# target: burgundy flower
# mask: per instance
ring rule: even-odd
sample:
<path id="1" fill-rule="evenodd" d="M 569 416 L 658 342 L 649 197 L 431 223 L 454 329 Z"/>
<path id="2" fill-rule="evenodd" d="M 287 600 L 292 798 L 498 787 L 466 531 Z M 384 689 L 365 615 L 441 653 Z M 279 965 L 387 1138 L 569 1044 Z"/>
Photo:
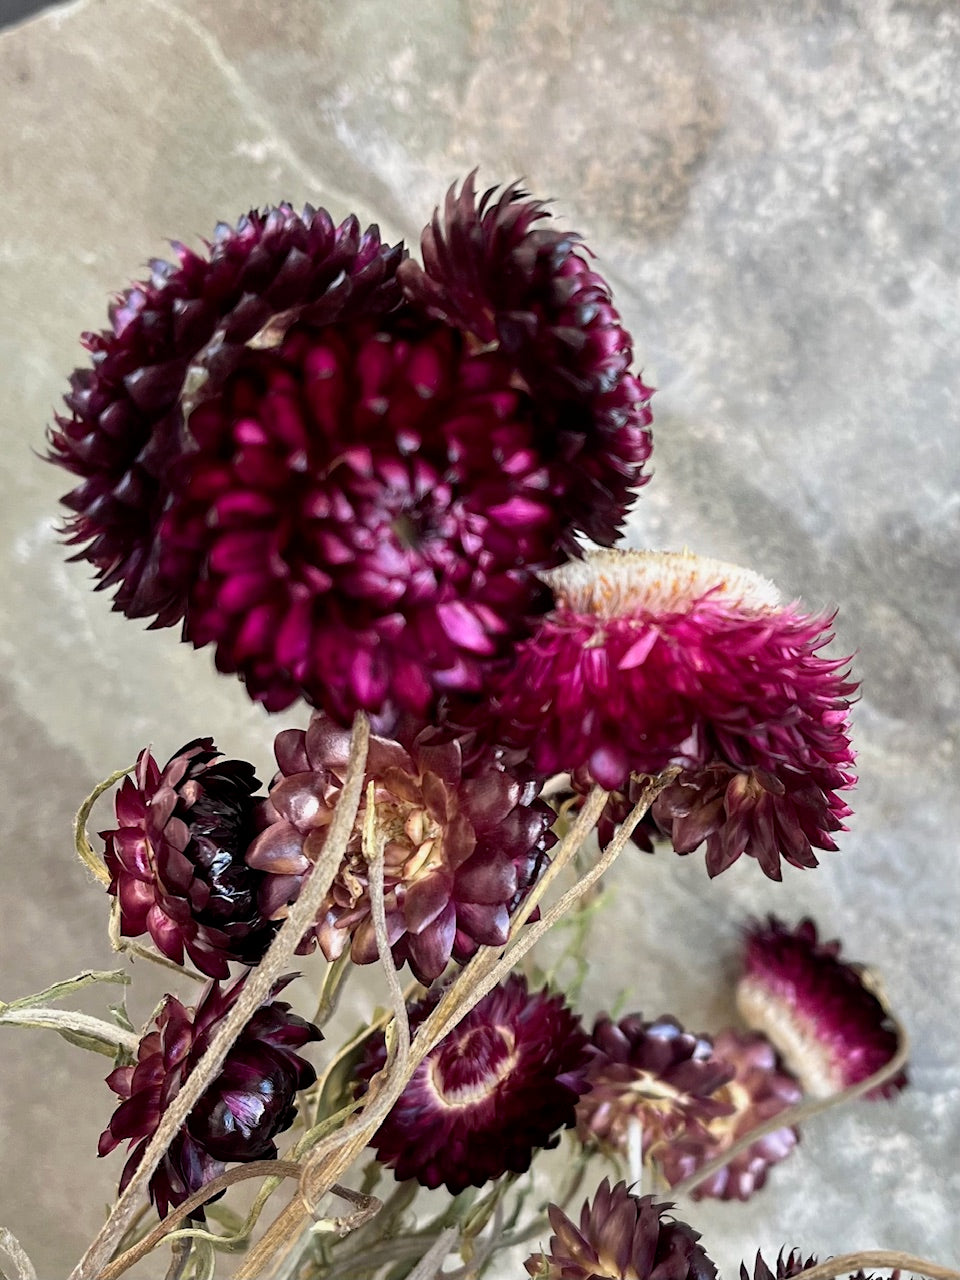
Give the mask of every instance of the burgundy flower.
<path id="1" fill-rule="evenodd" d="M 418 979 L 427 984 L 442 973 L 452 956 L 462 963 L 482 945 L 502 945 L 507 941 L 510 914 L 548 862 L 546 852 L 556 840 L 549 830 L 554 813 L 539 799 L 537 782 L 522 773 L 505 769 L 491 752 L 465 766 L 459 741 L 438 742 L 429 730 L 421 732 L 406 749 L 394 740 L 371 737 L 364 784 L 376 783 L 377 828 L 383 838 L 387 929 L 397 966 L 408 960 Z M 249 865 L 267 874 L 260 903 L 266 916 L 282 916 L 297 897 L 304 877 L 320 854 L 348 764 L 349 734 L 321 713 L 315 713 L 307 731 L 289 730 L 277 735 L 276 752 L 280 771 L 269 796 L 275 820 L 259 834 L 246 855 Z M 377 958 L 362 837 L 366 808 L 366 789 L 345 858 L 306 945 L 319 944 L 327 959 L 335 959 L 349 945 L 354 963 L 370 963 Z"/>
<path id="2" fill-rule="evenodd" d="M 395 1170 L 397 1180 L 414 1179 L 432 1189 L 444 1184 L 453 1195 L 471 1185 L 481 1186 L 508 1171 L 525 1172 L 536 1150 L 556 1146 L 558 1129 L 573 1126 L 575 1102 L 585 1087 L 584 1075 L 590 1055 L 579 1018 L 568 1009 L 561 996 L 542 991 L 529 994 L 525 978 L 514 974 L 480 1000 L 473 1010 L 425 1057 L 371 1143 L 381 1163 Z M 367 1083 L 387 1060 L 383 1034 L 369 1043 L 359 1076 Z M 415 1031 L 439 1001 L 437 992 L 410 1008 L 411 1029 Z"/>
<path id="3" fill-rule="evenodd" d="M 750 1131 L 801 1100 L 802 1091 L 796 1079 L 782 1070 L 775 1049 L 763 1034 L 726 1030 L 715 1036 L 713 1044 L 716 1057 L 734 1069 L 733 1078 L 719 1090 L 718 1096 L 732 1107 L 730 1114 L 714 1118 L 705 1126 L 713 1144 L 695 1152 L 668 1145 L 657 1161 L 668 1183 L 674 1185 L 695 1173 L 703 1164 L 724 1152 Z M 750 1147 L 698 1185 L 691 1193 L 696 1200 L 702 1197 L 746 1200 L 765 1183 L 768 1169 L 788 1156 L 800 1139 L 797 1128 L 785 1127 L 759 1137 Z"/>
<path id="4" fill-rule="evenodd" d="M 68 542 L 81 548 L 75 556 L 95 566 L 100 589 L 117 588 L 113 607 L 132 617 L 157 616 L 155 625 L 170 625 L 182 617 L 188 580 L 161 570 L 157 532 L 169 495 L 169 469 L 184 447 L 184 400 L 213 390 L 247 343 L 284 328 L 297 316 L 319 324 L 371 314 L 381 317 L 400 301 L 395 271 L 403 255 L 402 245 L 383 246 L 376 226 L 363 233 L 352 215 L 337 228 L 326 211 L 306 207 L 302 215 L 285 205 L 240 217 L 235 229 L 220 223 L 204 257 L 175 242 L 176 265 L 153 259 L 150 279 L 121 294 L 109 308 L 110 329 L 82 335 L 93 365 L 73 372 L 67 410 L 49 434 L 50 458 L 80 478 L 80 484 L 62 500 L 71 513 L 64 524 Z"/>
<path id="5" fill-rule="evenodd" d="M 898 1034 L 883 1004 L 874 992 L 867 972 L 862 966 L 841 960 L 839 941 L 820 942 L 814 921 L 804 918 L 793 930 L 772 914 L 765 922 L 753 922 L 746 931 L 743 972 L 737 987 L 737 1006 L 748 1025 L 766 1034 L 809 1095 L 827 1097 L 870 1077 L 894 1056 L 898 1047 Z M 866 1096 L 871 1098 L 892 1096 L 907 1085 L 906 1073 L 902 1071 Z"/>
<path id="6" fill-rule="evenodd" d="M 589 1088 L 577 1106 L 577 1130 L 582 1142 L 597 1142 L 604 1148 L 626 1152 L 632 1120 L 639 1123 L 644 1158 L 658 1160 L 667 1146 L 696 1154 L 712 1145 L 708 1127 L 714 1119 L 730 1114 L 734 1107 L 725 1099 L 722 1087 L 733 1077 L 733 1066 L 717 1058 L 710 1039 L 687 1032 L 674 1018 L 665 1016 L 648 1023 L 640 1014 L 630 1014 L 616 1023 L 604 1014 L 597 1019 L 592 1036 L 595 1055 L 588 1074 Z"/>
<path id="7" fill-rule="evenodd" d="M 590 266 L 579 234 L 542 225 L 551 217 L 543 202 L 532 199 L 517 185 L 488 189 L 478 201 L 471 173 L 457 193 L 454 185 L 447 195 L 442 223 L 438 209 L 422 237 L 423 268 L 409 260 L 398 271 L 407 295 L 431 314 L 467 333 L 473 342 L 507 357 L 543 412 L 543 428 L 539 446 L 547 466 L 561 479 L 563 502 L 570 517 L 563 538 L 566 551 L 579 555 L 572 533 L 579 530 L 605 546 L 615 541 L 633 490 L 647 481 L 641 469 L 651 451 L 649 389 L 630 372 L 632 342 L 613 306 L 608 285 Z"/>
<path id="8" fill-rule="evenodd" d="M 635 1196 L 622 1181 L 611 1187 L 605 1178 L 591 1201 L 584 1202 L 578 1228 L 555 1204 L 548 1211 L 553 1232 L 546 1253 L 535 1254 L 525 1262 L 527 1272 L 537 1280 L 716 1280 L 716 1267 L 698 1242 L 701 1236 L 686 1224 L 665 1215 L 673 1204 L 657 1202 L 652 1196 Z"/>
<path id="9" fill-rule="evenodd" d="M 259 911 L 258 898 L 262 876 L 245 865 L 244 854 L 254 834 L 258 808 L 263 802 L 254 797 L 260 785 L 249 763 L 222 759 L 210 737 L 186 743 L 160 771 L 148 748 L 140 753 L 134 778 L 125 778 L 115 797 L 118 828 L 100 834 L 106 840 L 105 861 L 111 876 L 109 892 L 119 898 L 121 935 L 134 938 L 148 932 L 162 954 L 182 965 L 185 952 L 202 972 L 212 977 L 226 978 L 230 959 L 253 965 L 262 957 L 276 928 Z"/>
<path id="10" fill-rule="evenodd" d="M 801 1250 L 794 1249 L 786 1253 L 783 1249 L 778 1256 L 775 1271 L 770 1269 L 758 1250 L 752 1276 L 743 1262 L 740 1267 L 740 1280 L 791 1280 L 801 1272 L 816 1265 L 818 1261 L 817 1257 L 812 1255 L 804 1259 Z"/>
<path id="11" fill-rule="evenodd" d="M 171 1144 L 149 1183 L 150 1198 L 162 1217 L 223 1171 L 226 1163 L 275 1158 L 277 1154 L 275 1136 L 290 1127 L 296 1114 L 295 1093 L 315 1083 L 315 1071 L 296 1051 L 309 1042 L 321 1039 L 319 1029 L 290 1012 L 289 1004 L 274 1000 L 260 1007 L 228 1053 L 221 1070 L 208 1087 Z M 192 1070 L 196 1067 L 241 992 L 243 978 L 224 991 L 216 980 L 207 985 L 194 1010 L 185 1008 L 175 997 L 168 995 L 156 1019 L 156 1028 L 141 1039 L 136 1065 L 116 1068 L 106 1081 L 122 1100 L 99 1141 L 99 1155 L 106 1155 L 126 1139 L 130 1152 L 120 1180 L 120 1194 L 126 1188 L 163 1116 Z M 297 975 L 287 975 L 273 987 L 273 997 Z M 202 1208 L 192 1216 L 204 1219 Z"/>
<path id="12" fill-rule="evenodd" d="M 775 1271 L 771 1270 L 759 1252 L 756 1256 L 753 1273 L 749 1272 L 743 1262 L 740 1267 L 740 1280 L 791 1280 L 802 1272 L 817 1265 L 819 1259 L 813 1255 L 804 1259 L 801 1251 L 794 1249 L 785 1255 L 782 1249 L 777 1259 Z M 849 1276 L 847 1280 L 879 1280 L 877 1276 L 869 1275 L 861 1269 Z M 899 1280 L 902 1273 L 898 1268 L 890 1272 L 890 1280 Z"/>
<path id="13" fill-rule="evenodd" d="M 715 876 L 745 852 L 757 859 L 768 876 L 779 880 L 781 857 L 800 868 L 817 865 L 813 848 L 836 849 L 832 836 L 850 811 L 838 794 L 854 783 L 847 720 L 848 700 L 855 688 L 843 673 L 844 661 L 824 657 L 818 652 L 830 639 L 827 621 L 779 604 L 776 588 L 750 571 L 685 554 L 606 550 L 546 574 L 556 595 L 556 608 L 521 647 L 511 669 L 498 678 L 495 703 L 497 737 L 513 746 L 528 745 L 534 766 L 545 774 L 581 771 L 609 789 L 624 790 L 632 774 L 655 774 L 673 763 L 684 770 L 655 806 L 654 815 L 682 854 L 707 841 L 707 870 Z"/>
<path id="14" fill-rule="evenodd" d="M 472 352 L 457 332 L 398 313 L 387 326 L 364 323 L 316 330 L 296 325 L 274 351 L 250 351 L 218 395 L 203 402 L 188 422 L 194 443 L 178 464 L 175 499 L 161 534 L 171 577 L 193 580 L 184 633 L 197 646 L 214 642 L 219 669 L 240 672 L 252 696 L 276 711 L 301 694 L 346 724 L 358 708 L 373 713 L 399 708 L 424 716 L 447 689 L 477 695 L 490 662 L 505 656 L 543 608 L 547 593 L 530 569 L 556 563 L 564 517 L 537 445 L 536 410 L 528 396 L 512 387 L 510 367 L 495 354 Z"/>

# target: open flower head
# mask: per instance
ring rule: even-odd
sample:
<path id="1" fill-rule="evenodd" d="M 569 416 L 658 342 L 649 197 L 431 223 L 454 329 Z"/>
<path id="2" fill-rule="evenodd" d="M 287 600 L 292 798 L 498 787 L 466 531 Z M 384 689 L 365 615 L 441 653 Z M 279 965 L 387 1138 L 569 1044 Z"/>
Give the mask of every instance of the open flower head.
<path id="1" fill-rule="evenodd" d="M 612 1187 L 605 1177 L 592 1200 L 584 1203 L 577 1226 L 554 1204 L 547 1210 L 553 1232 L 546 1251 L 531 1256 L 524 1266 L 533 1280 L 716 1280 L 716 1268 L 699 1242 L 700 1235 L 686 1224 L 667 1215 L 673 1204 L 658 1202 L 651 1196 L 632 1195 L 623 1181 Z"/>
<path id="2" fill-rule="evenodd" d="M 757 859 L 768 877 L 781 878 L 781 858 L 798 867 L 816 866 L 815 849 L 836 849 L 833 837 L 850 811 L 840 794 L 854 783 L 848 728 L 848 701 L 854 690 L 841 661 L 819 653 L 831 638 L 828 620 L 782 604 L 774 586 L 751 571 L 684 553 L 603 550 L 544 574 L 555 594 L 555 608 L 519 648 L 516 662 L 497 682 L 496 701 L 498 738 L 515 746 L 528 745 L 534 765 L 545 773 L 580 772 L 610 789 L 623 791 L 632 774 L 655 774 L 671 764 L 683 770 L 657 801 L 653 814 L 681 854 L 706 843 L 707 870 L 715 876 L 746 852 Z"/>
<path id="3" fill-rule="evenodd" d="M 782 1069 L 776 1050 L 761 1033 L 725 1030 L 713 1038 L 715 1056 L 733 1068 L 735 1074 L 718 1092 L 718 1097 L 730 1105 L 730 1113 L 714 1118 L 705 1126 L 712 1143 L 694 1150 L 686 1149 L 681 1145 L 665 1147 L 657 1163 L 671 1186 L 695 1173 L 703 1164 L 724 1152 L 753 1129 L 800 1101 L 803 1093 L 796 1079 Z M 723 1167 L 699 1184 L 691 1193 L 696 1200 L 703 1197 L 746 1200 L 765 1184 L 769 1168 L 787 1157 L 799 1141 L 799 1129 L 786 1126 L 762 1136 Z"/>
<path id="4" fill-rule="evenodd" d="M 565 517 L 537 444 L 536 405 L 512 384 L 509 365 L 495 353 L 471 351 L 460 334 L 403 309 L 382 320 L 325 326 L 294 325 L 275 348 L 247 350 L 238 368 L 189 417 L 190 444 L 174 468 L 172 501 L 161 525 L 162 560 L 172 578 L 191 581 L 184 633 L 196 646 L 214 644 L 218 669 L 241 674 L 251 696 L 278 711 L 301 695 L 346 724 L 358 708 L 377 715 L 398 708 L 427 718 L 438 697 L 451 689 L 475 697 L 490 664 L 506 656 L 543 610 L 547 592 L 531 570 L 557 563 Z"/>
<path id="5" fill-rule="evenodd" d="M 322 1036 L 317 1028 L 291 1012 L 289 1004 L 273 999 L 296 975 L 278 980 L 268 1001 L 253 1016 L 228 1053 L 219 1073 L 212 1081 L 172 1142 L 149 1183 L 150 1198 L 162 1217 L 224 1171 L 227 1163 L 275 1158 L 278 1152 L 273 1138 L 291 1126 L 296 1114 L 296 1093 L 315 1082 L 315 1071 L 296 1051 Z M 244 979 L 224 990 L 216 980 L 206 986 L 195 1008 L 185 1008 L 177 998 L 167 995 L 154 1027 L 140 1042 L 135 1065 L 116 1068 L 106 1081 L 121 1100 L 99 1142 L 99 1155 L 106 1155 L 126 1139 L 130 1152 L 119 1183 L 121 1194 L 130 1181 L 164 1115 L 189 1074 L 195 1069 L 239 995 Z M 192 1215 L 203 1220 L 202 1208 Z"/>
<path id="6" fill-rule="evenodd" d="M 687 1032 L 672 1016 L 645 1022 L 641 1014 L 631 1014 L 616 1022 L 603 1014 L 596 1020 L 591 1039 L 595 1055 L 588 1074 L 589 1088 L 577 1106 L 577 1129 L 580 1139 L 614 1151 L 627 1152 L 631 1125 L 638 1125 L 644 1156 L 656 1160 L 668 1147 L 697 1154 L 713 1145 L 708 1126 L 713 1120 L 730 1114 L 734 1110 L 722 1091 L 733 1075 L 733 1067 L 716 1056 L 710 1039 Z"/>
<path id="7" fill-rule="evenodd" d="M 758 1250 L 752 1274 L 742 1262 L 740 1268 L 740 1280 L 790 1280 L 803 1271 L 817 1265 L 818 1259 L 814 1254 L 804 1259 L 802 1252 L 797 1249 L 781 1250 L 773 1270 L 769 1267 Z"/>
<path id="8" fill-rule="evenodd" d="M 250 763 L 222 759 L 210 737 L 185 744 L 161 770 L 148 749 L 140 753 L 134 776 L 124 779 L 115 797 L 117 828 L 100 833 L 105 841 L 105 863 L 111 875 L 109 892 L 118 898 L 121 936 L 136 937 L 148 933 L 162 954 L 182 965 L 185 954 L 205 975 L 221 978 L 228 976 L 231 959 L 254 965 L 262 956 L 276 930 L 257 906 L 263 876 L 247 866 L 243 858 L 255 831 L 258 811 L 263 802 L 255 797 L 260 785 Z"/>
<path id="9" fill-rule="evenodd" d="M 438 209 L 421 237 L 423 267 L 409 259 L 398 271 L 407 295 L 433 315 L 468 334 L 472 343 L 497 350 L 514 368 L 514 378 L 529 389 L 541 411 L 541 434 L 538 444 L 545 466 L 560 479 L 562 502 L 570 516 L 563 538 L 568 551 L 576 555 L 575 530 L 606 546 L 614 541 L 634 492 L 647 478 L 642 469 L 651 451 L 649 390 L 630 370 L 633 343 L 612 303 L 609 287 L 589 263 L 590 254 L 577 233 L 556 228 L 543 201 L 531 198 L 519 185 L 488 189 L 478 200 L 472 173 L 457 191 L 453 185 L 447 195 L 442 219 Z"/>
<path id="10" fill-rule="evenodd" d="M 120 294 L 109 309 L 110 329 L 82 335 L 92 363 L 73 372 L 66 407 L 49 434 L 50 458 L 79 478 L 80 484 L 62 499 L 69 512 L 65 527 L 68 541 L 80 549 L 75 556 L 95 566 L 100 589 L 116 588 L 114 607 L 132 617 L 156 616 L 156 625 L 174 624 L 182 615 L 190 582 L 162 567 L 158 537 L 162 514 L 169 501 L 170 470 L 184 448 L 185 401 L 213 390 L 236 362 L 246 343 L 299 317 L 316 323 L 388 313 L 400 299 L 396 270 L 403 254 L 403 245 L 383 246 L 376 226 L 362 233 L 355 216 L 336 226 L 326 211 L 307 206 L 301 214 L 285 204 L 241 217 L 234 228 L 221 222 L 202 254 L 174 242 L 175 263 L 151 260 L 149 279 Z"/>
<path id="11" fill-rule="evenodd" d="M 515 974 L 488 993 L 422 1061 L 371 1143 L 381 1163 L 394 1170 L 398 1180 L 414 1179 L 430 1189 L 444 1184 L 453 1195 L 472 1185 L 481 1186 L 507 1172 L 525 1172 L 536 1150 L 556 1146 L 560 1129 L 573 1125 L 576 1100 L 586 1087 L 584 1078 L 589 1057 L 586 1034 L 561 997 L 544 991 L 529 993 L 525 978 Z M 386 1062 L 385 1038 L 381 1034 L 369 1043 L 359 1077 L 366 1083 Z M 415 1030 L 437 1004 L 438 992 L 410 1008 L 411 1029 Z"/>
<path id="12" fill-rule="evenodd" d="M 772 914 L 766 922 L 754 921 L 746 930 L 742 974 L 737 987 L 737 1005 L 746 1023 L 768 1037 L 808 1094 L 824 1098 L 862 1081 L 879 1071 L 897 1052 L 899 1041 L 895 1024 L 874 989 L 874 984 L 864 967 L 842 960 L 839 941 L 821 942 L 814 921 L 804 918 L 792 929 Z M 902 1070 L 867 1097 L 890 1097 L 907 1085 L 907 1074 Z"/>
<path id="13" fill-rule="evenodd" d="M 357 821 L 342 864 L 306 945 L 319 944 L 328 959 L 337 958 L 347 946 L 355 963 L 370 963 L 378 957 L 370 910 L 369 877 L 362 841 L 367 805 L 366 784 L 375 783 L 376 830 L 383 845 L 387 931 L 397 965 L 406 961 L 425 984 L 440 976 L 452 957 L 463 963 L 481 946 L 506 943 L 510 916 L 548 861 L 547 851 L 556 840 L 549 828 L 554 812 L 537 797 L 539 787 L 531 776 L 506 769 L 494 752 L 465 763 L 459 741 L 438 741 L 429 729 L 418 734 L 408 746 L 374 735 L 370 742 L 363 795 Z M 276 752 L 280 771 L 270 793 L 270 812 L 275 818 L 255 839 L 247 854 L 248 864 L 265 874 L 260 904 L 266 916 L 282 917 L 299 894 L 302 880 L 321 853 L 348 764 L 349 733 L 318 711 L 306 731 L 290 730 L 277 735 Z"/>

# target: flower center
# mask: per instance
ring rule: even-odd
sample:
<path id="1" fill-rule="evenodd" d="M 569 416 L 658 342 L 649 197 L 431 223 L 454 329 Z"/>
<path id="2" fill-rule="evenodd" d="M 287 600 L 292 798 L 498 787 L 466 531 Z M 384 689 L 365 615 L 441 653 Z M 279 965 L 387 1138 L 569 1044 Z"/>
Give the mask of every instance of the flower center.
<path id="1" fill-rule="evenodd" d="M 806 1093 L 821 1098 L 832 1096 L 844 1087 L 845 1081 L 828 1045 L 820 1037 L 816 1023 L 771 991 L 760 981 L 744 977 L 738 985 L 736 997 L 738 1007 L 748 1025 L 764 1032 L 780 1054 L 786 1067 L 798 1080 Z"/>
<path id="2" fill-rule="evenodd" d="M 500 1084 L 515 1070 L 518 1059 L 515 1036 L 509 1028 L 484 1025 L 467 1031 L 442 1048 L 430 1064 L 428 1075 L 429 1082 L 440 1103 L 450 1109 L 462 1110 L 478 1104 L 491 1096 Z"/>
<path id="3" fill-rule="evenodd" d="M 608 618 L 638 613 L 663 614 L 687 614 L 705 595 L 751 612 L 763 613 L 779 609 L 780 594 L 772 583 L 748 569 L 685 552 L 659 552 L 609 549 L 596 552 L 541 575 L 554 592 L 559 605 L 574 612 Z"/>

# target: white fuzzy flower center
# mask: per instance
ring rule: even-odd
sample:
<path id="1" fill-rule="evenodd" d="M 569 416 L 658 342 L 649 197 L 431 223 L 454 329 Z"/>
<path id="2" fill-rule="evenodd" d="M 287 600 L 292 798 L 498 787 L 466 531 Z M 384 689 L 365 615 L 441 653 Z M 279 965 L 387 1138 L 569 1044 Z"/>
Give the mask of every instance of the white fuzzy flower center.
<path id="1" fill-rule="evenodd" d="M 754 613 L 772 612 L 781 608 L 781 596 L 773 583 L 748 569 L 686 552 L 664 552 L 610 549 L 589 553 L 582 559 L 543 573 L 542 577 L 553 590 L 560 605 L 578 613 L 591 613 L 604 619 L 643 611 L 653 614 L 686 613 L 710 591 L 714 598 Z"/>

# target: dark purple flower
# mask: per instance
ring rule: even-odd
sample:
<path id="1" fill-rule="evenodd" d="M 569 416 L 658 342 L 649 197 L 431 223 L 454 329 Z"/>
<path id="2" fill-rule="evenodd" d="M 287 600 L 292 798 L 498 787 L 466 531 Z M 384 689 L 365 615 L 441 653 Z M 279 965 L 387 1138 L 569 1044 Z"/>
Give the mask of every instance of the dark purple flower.
<path id="1" fill-rule="evenodd" d="M 537 1280 L 715 1280 L 718 1272 L 699 1242 L 700 1235 L 686 1224 L 665 1215 L 674 1205 L 658 1202 L 651 1196 L 635 1196 L 622 1181 L 611 1188 L 608 1179 L 604 1179 L 592 1200 L 584 1202 L 578 1228 L 555 1204 L 548 1211 L 553 1232 L 546 1253 L 535 1254 L 525 1262 L 527 1272 Z"/>
<path id="2" fill-rule="evenodd" d="M 715 1118 L 730 1114 L 733 1109 L 722 1093 L 733 1074 L 733 1067 L 716 1056 L 710 1039 L 689 1033 L 672 1017 L 664 1016 L 652 1021 L 644 1021 L 641 1014 L 631 1014 L 614 1023 L 606 1014 L 597 1018 L 591 1038 L 595 1053 L 588 1075 L 589 1088 L 577 1106 L 577 1131 L 582 1141 L 599 1143 L 604 1149 L 627 1151 L 631 1121 L 639 1123 L 644 1159 L 658 1160 L 668 1146 L 695 1153 L 712 1145 L 708 1126 Z"/>
<path id="3" fill-rule="evenodd" d="M 737 1005 L 747 1024 L 768 1037 L 808 1094 L 824 1098 L 867 1079 L 885 1065 L 898 1050 L 898 1034 L 864 967 L 842 960 L 839 941 L 820 942 L 814 921 L 804 918 L 792 929 L 772 914 L 765 923 L 757 920 L 746 929 L 742 976 L 737 987 Z M 866 1097 L 891 1097 L 908 1084 L 905 1070 L 900 1072 Z"/>
<path id="4" fill-rule="evenodd" d="M 506 769 L 492 752 L 465 766 L 459 741 L 440 741 L 427 729 L 414 738 L 407 750 L 398 742 L 373 735 L 370 741 L 365 781 L 376 785 L 376 825 L 384 841 L 385 904 L 388 934 L 397 966 L 406 961 L 424 984 L 441 975 L 451 958 L 466 961 L 482 945 L 503 945 L 507 940 L 510 915 L 548 862 L 547 851 L 554 843 L 551 808 L 537 798 L 539 787 L 531 776 Z M 271 823 L 256 837 L 246 856 L 249 865 L 266 874 L 260 902 L 265 915 L 280 917 L 298 897 L 304 877 L 322 851 L 348 762 L 349 734 L 318 711 L 306 732 L 291 729 L 277 735 L 276 752 L 280 771 L 270 793 Z M 371 963 L 377 956 L 362 835 L 366 814 L 366 788 L 344 861 L 306 945 L 319 945 L 329 960 L 349 946 L 354 963 Z"/>
<path id="5" fill-rule="evenodd" d="M 703 1164 L 724 1152 L 753 1129 L 800 1101 L 802 1090 L 796 1079 L 783 1070 L 775 1050 L 768 1039 L 760 1033 L 725 1030 L 713 1038 L 715 1057 L 734 1069 L 733 1078 L 719 1090 L 717 1096 L 732 1107 L 730 1114 L 713 1118 L 706 1126 L 712 1144 L 695 1150 L 666 1146 L 657 1163 L 669 1184 L 674 1185 L 695 1173 Z M 691 1193 L 695 1200 L 704 1197 L 746 1200 L 765 1183 L 768 1169 L 788 1156 L 799 1140 L 799 1131 L 792 1127 L 785 1127 L 759 1137 L 752 1145 L 698 1185 Z"/>
<path id="6" fill-rule="evenodd" d="M 438 209 L 422 237 L 423 268 L 409 260 L 398 271 L 408 297 L 432 315 L 468 333 L 472 342 L 509 360 L 541 410 L 542 430 L 537 449 L 556 481 L 568 517 L 561 535 L 567 553 L 579 554 L 573 535 L 578 530 L 604 546 L 614 542 L 635 489 L 646 481 L 642 468 L 650 453 L 650 389 L 628 371 L 633 359 L 631 340 L 613 306 L 608 285 L 589 265 L 590 254 L 577 233 L 555 229 L 543 202 L 530 198 L 517 183 L 500 191 L 490 187 L 478 201 L 471 173 L 458 193 L 453 185 L 447 195 L 442 221 Z"/>
<path id="7" fill-rule="evenodd" d="M 289 1004 L 272 1000 L 257 1011 L 230 1050 L 221 1069 L 178 1132 L 149 1183 L 150 1198 L 162 1217 L 223 1171 L 227 1163 L 276 1158 L 275 1136 L 291 1126 L 296 1114 L 296 1094 L 316 1081 L 315 1069 L 295 1051 L 322 1038 L 318 1028 L 292 1013 Z M 130 1152 L 120 1180 L 120 1194 L 126 1188 L 163 1116 L 192 1070 L 196 1067 L 241 992 L 243 978 L 224 991 L 216 980 L 207 985 L 194 1010 L 186 1008 L 175 997 L 168 995 L 156 1019 L 156 1028 L 141 1039 L 136 1065 L 116 1068 L 106 1081 L 122 1100 L 98 1143 L 101 1157 L 127 1139 Z M 288 975 L 275 985 L 270 997 L 277 995 L 296 975 Z M 202 1208 L 193 1215 L 204 1218 Z"/>
<path id="8" fill-rule="evenodd" d="M 132 617 L 156 616 L 155 625 L 171 625 L 181 618 L 190 581 L 161 565 L 157 534 L 169 496 L 169 469 L 185 448 L 185 404 L 213 391 L 248 343 L 271 341 L 296 318 L 318 324 L 388 313 L 401 298 L 395 272 L 404 252 L 402 246 L 383 246 L 376 226 L 363 233 L 352 215 L 337 228 L 327 212 L 307 206 L 302 215 L 285 205 L 240 217 L 236 228 L 220 223 L 204 257 L 175 242 L 176 265 L 153 259 L 150 279 L 121 294 L 109 308 L 110 329 L 82 335 L 93 367 L 75 369 L 66 401 L 68 412 L 49 433 L 50 458 L 80 478 L 80 484 L 62 499 L 71 514 L 64 525 L 68 542 L 81 548 L 75 556 L 94 565 L 100 589 L 117 588 L 113 607 Z"/>
<path id="9" fill-rule="evenodd" d="M 147 748 L 138 757 L 135 776 L 124 779 L 115 796 L 118 828 L 100 833 L 106 842 L 105 863 L 111 875 L 109 890 L 120 902 L 120 934 L 133 938 L 148 932 L 159 950 L 175 963 L 183 963 L 184 951 L 203 973 L 220 979 L 229 975 L 228 960 L 254 964 L 262 957 L 276 929 L 259 911 L 258 896 L 263 876 L 247 866 L 243 858 L 256 829 L 257 812 L 263 801 L 254 797 L 260 784 L 250 763 L 222 759 L 210 737 L 185 744 L 161 771 Z"/>
<path id="10" fill-rule="evenodd" d="M 846 661 L 822 657 L 818 651 L 831 639 L 827 621 L 782 605 L 773 585 L 749 571 L 686 554 L 604 550 L 544 574 L 556 596 L 555 607 L 530 638 L 519 645 L 515 662 L 494 680 L 492 735 L 513 747 L 528 746 L 533 765 L 545 775 L 564 771 L 622 792 L 633 775 L 656 774 L 670 764 L 684 770 L 659 799 L 652 812 L 679 852 L 687 854 L 706 840 L 708 873 L 717 875 L 745 853 L 756 858 L 768 877 L 781 878 L 781 858 L 800 868 L 818 864 L 813 848 L 836 849 L 832 835 L 851 811 L 838 794 L 854 784 L 847 712 L 854 686 L 843 671 Z"/>
<path id="11" fill-rule="evenodd" d="M 432 1189 L 444 1184 L 453 1195 L 472 1185 L 481 1186 L 509 1171 L 520 1173 L 528 1169 L 535 1150 L 556 1146 L 558 1130 L 573 1125 L 576 1100 L 586 1087 L 584 1077 L 589 1058 L 587 1039 L 578 1017 L 567 1008 L 562 997 L 542 991 L 529 994 L 525 978 L 514 974 L 480 1000 L 473 1010 L 424 1058 L 371 1143 L 381 1163 L 394 1170 L 398 1180 L 414 1179 Z M 359 1077 L 367 1083 L 387 1060 L 383 1034 L 369 1043 Z M 410 1008 L 411 1029 L 415 1030 L 437 1004 L 438 992 Z"/>

